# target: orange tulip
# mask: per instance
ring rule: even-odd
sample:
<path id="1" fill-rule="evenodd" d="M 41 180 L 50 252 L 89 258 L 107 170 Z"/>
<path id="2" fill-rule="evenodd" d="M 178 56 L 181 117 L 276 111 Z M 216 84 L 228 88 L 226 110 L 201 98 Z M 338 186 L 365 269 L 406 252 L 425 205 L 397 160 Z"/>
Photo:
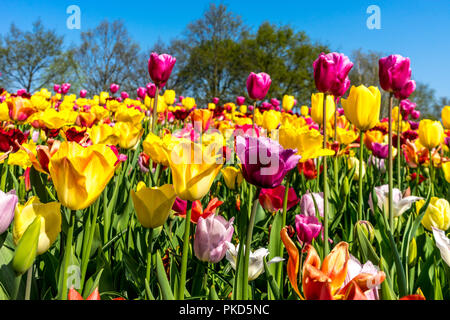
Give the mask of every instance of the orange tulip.
<path id="1" fill-rule="evenodd" d="M 281 239 L 287 250 L 289 257 L 287 265 L 287 272 L 289 280 L 292 286 L 301 299 L 304 300 L 303 296 L 300 293 L 298 287 L 298 273 L 300 256 L 297 248 L 294 243 L 290 238 L 287 231 L 287 227 L 284 227 L 280 233 Z"/>

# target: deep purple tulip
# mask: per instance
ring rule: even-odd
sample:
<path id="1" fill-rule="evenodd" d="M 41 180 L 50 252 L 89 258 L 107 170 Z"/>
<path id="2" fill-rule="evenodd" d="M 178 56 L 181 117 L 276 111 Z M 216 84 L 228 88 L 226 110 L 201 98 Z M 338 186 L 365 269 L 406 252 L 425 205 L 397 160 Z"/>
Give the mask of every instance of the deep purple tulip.
<path id="1" fill-rule="evenodd" d="M 350 80 L 348 79 L 348 75 L 354 64 L 343 54 L 334 52 L 327 54 L 321 53 L 318 58 L 313 62 L 314 74 L 314 78 L 316 87 L 320 92 L 333 95 L 337 97 L 343 96 L 349 87 L 350 85 Z"/>
<path id="2" fill-rule="evenodd" d="M 137 90 L 137 96 L 142 99 L 146 99 L 145 98 L 147 94 L 147 89 L 143 87 L 139 87 Z"/>
<path id="3" fill-rule="evenodd" d="M 18 202 L 18 198 L 16 194 L 15 190 L 9 191 L 7 194 L 0 190 L 0 234 L 4 233 L 8 228 L 12 221 L 14 217 L 15 208 Z"/>
<path id="4" fill-rule="evenodd" d="M 450 149 L 450 137 L 446 137 L 444 140 L 444 142 Z"/>
<path id="5" fill-rule="evenodd" d="M 59 84 L 54 84 L 53 89 L 55 93 L 60 93 L 61 87 Z"/>
<path id="6" fill-rule="evenodd" d="M 242 136 L 236 136 L 236 152 L 242 164 L 242 170 L 244 178 L 250 183 L 261 188 L 275 188 L 281 184 L 286 174 L 296 166 L 301 157 L 295 154 L 298 150 L 285 149 L 277 142 L 269 138 L 264 137 Z"/>
<path id="7" fill-rule="evenodd" d="M 239 96 L 236 98 L 236 103 L 238 106 L 242 106 L 245 102 L 245 97 Z"/>
<path id="8" fill-rule="evenodd" d="M 147 93 L 150 98 L 155 98 L 156 92 L 156 85 L 153 83 L 148 83 L 146 87 L 147 89 Z"/>
<path id="9" fill-rule="evenodd" d="M 114 94 L 119 91 L 120 87 L 120 86 L 114 83 L 113 82 L 110 86 L 110 91 L 113 95 Z"/>
<path id="10" fill-rule="evenodd" d="M 152 53 L 148 62 L 148 71 L 151 78 L 154 83 L 160 88 L 164 87 L 170 76 L 172 72 L 174 66 L 176 62 L 176 58 L 172 57 L 171 55 L 165 54 L 158 55 L 157 53 Z"/>
<path id="11" fill-rule="evenodd" d="M 124 91 L 125 92 L 121 92 L 121 96 L 124 101 L 126 99 L 129 98 L 129 94 L 128 93 Z"/>
<path id="12" fill-rule="evenodd" d="M 228 248 L 226 243 L 231 241 L 234 231 L 233 223 L 234 217 L 227 221 L 221 216 L 212 214 L 205 219 L 201 216 L 198 221 L 194 238 L 194 252 L 196 257 L 201 261 L 213 263 L 217 263 L 223 259 Z"/>
<path id="13" fill-rule="evenodd" d="M 261 73 L 257 74 L 251 72 L 247 80 L 246 84 L 248 93 L 250 98 L 254 100 L 263 100 L 266 96 L 269 90 L 272 81 L 269 75 L 265 73 Z"/>
<path id="14" fill-rule="evenodd" d="M 83 89 L 81 91 L 80 89 L 80 94 L 79 94 L 81 98 L 85 98 L 87 94 L 87 90 Z"/>
<path id="15" fill-rule="evenodd" d="M 216 97 L 212 99 L 212 104 L 213 102 L 216 106 L 218 104 L 220 100 L 218 100 L 220 99 Z"/>
<path id="16" fill-rule="evenodd" d="M 318 221 L 317 217 L 313 216 L 295 215 L 295 226 L 297 234 L 298 240 L 303 244 L 311 243 L 313 239 L 315 239 L 320 233 L 322 229 L 322 224 Z"/>
<path id="17" fill-rule="evenodd" d="M 383 90 L 394 93 L 399 93 L 405 86 L 409 82 L 411 77 L 410 60 L 409 58 L 405 58 L 400 55 L 390 55 L 379 60 L 379 74 L 380 84 Z"/>
<path id="18" fill-rule="evenodd" d="M 310 193 L 308 192 L 302 196 L 300 203 L 301 211 L 302 215 L 315 217 L 317 216 L 314 202 L 315 200 L 319 213 L 319 215 L 323 218 L 324 204 L 323 192 L 317 193 Z"/>
<path id="19" fill-rule="evenodd" d="M 385 159 L 388 157 L 389 145 L 387 144 L 384 145 L 379 143 L 374 142 L 373 144 L 372 142 L 372 151 L 374 156 L 381 159 Z"/>
<path id="20" fill-rule="evenodd" d="M 411 130 L 418 130 L 419 126 L 419 122 L 411 121 L 411 120 L 407 122 L 411 125 L 410 126 Z M 419 113 L 419 118 L 420 116 L 420 111 Z"/>

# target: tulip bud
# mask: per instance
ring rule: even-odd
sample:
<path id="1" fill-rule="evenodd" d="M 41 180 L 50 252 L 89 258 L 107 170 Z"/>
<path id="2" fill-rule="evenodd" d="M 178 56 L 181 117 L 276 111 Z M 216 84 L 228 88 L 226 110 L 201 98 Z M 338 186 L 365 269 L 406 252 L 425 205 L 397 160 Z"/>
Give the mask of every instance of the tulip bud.
<path id="1" fill-rule="evenodd" d="M 357 239 L 357 229 L 358 227 L 360 231 L 362 231 L 369 241 L 371 243 L 373 243 L 374 239 L 374 229 L 372 225 L 369 221 L 360 220 L 355 224 L 354 233 L 354 238 Z"/>
<path id="2" fill-rule="evenodd" d="M 81 98 L 85 98 L 87 94 L 87 90 L 82 89 L 81 91 L 80 89 L 80 96 Z"/>
<path id="3" fill-rule="evenodd" d="M 147 89 L 147 93 L 150 98 L 155 98 L 156 92 L 156 85 L 152 83 L 148 83 L 146 87 Z"/>
<path id="4" fill-rule="evenodd" d="M 408 254 L 408 263 L 411 267 L 415 262 L 417 257 L 417 244 L 415 238 L 413 238 L 410 243 L 409 245 Z"/>
<path id="5" fill-rule="evenodd" d="M 148 71 L 151 78 L 154 83 L 160 88 L 164 87 L 170 76 L 172 72 L 174 66 L 176 62 L 176 58 L 173 57 L 167 54 L 163 54 L 159 55 L 156 53 L 152 53 L 148 62 Z"/>
<path id="6" fill-rule="evenodd" d="M 36 256 L 40 233 L 41 225 L 41 218 L 37 216 L 24 233 L 18 244 L 16 248 L 14 257 L 12 262 L 12 266 L 16 274 L 17 275 L 21 275 L 27 271 L 32 265 L 34 261 Z"/>
<path id="7" fill-rule="evenodd" d="M 251 72 L 247 80 L 247 90 L 250 98 L 254 100 L 263 100 L 267 94 L 269 90 L 272 81 L 269 75 L 265 73 L 261 73 L 257 74 Z"/>
<path id="8" fill-rule="evenodd" d="M 239 96 L 236 98 L 236 103 L 238 106 L 242 106 L 245 102 L 245 97 Z"/>
<path id="9" fill-rule="evenodd" d="M 142 99 L 144 99 L 145 98 L 147 93 L 147 89 L 143 87 L 139 87 L 137 90 L 137 96 Z"/>
<path id="10" fill-rule="evenodd" d="M 113 95 L 114 94 L 119 90 L 120 86 L 116 84 L 114 84 L 114 83 L 110 85 L 110 91 Z"/>
<path id="11" fill-rule="evenodd" d="M 343 186 L 344 196 L 347 196 L 349 194 L 350 190 L 349 181 L 347 176 L 345 176 L 344 179 Z"/>
<path id="12" fill-rule="evenodd" d="M 121 98 L 124 100 L 128 98 L 129 98 L 129 94 L 126 92 L 121 92 Z"/>

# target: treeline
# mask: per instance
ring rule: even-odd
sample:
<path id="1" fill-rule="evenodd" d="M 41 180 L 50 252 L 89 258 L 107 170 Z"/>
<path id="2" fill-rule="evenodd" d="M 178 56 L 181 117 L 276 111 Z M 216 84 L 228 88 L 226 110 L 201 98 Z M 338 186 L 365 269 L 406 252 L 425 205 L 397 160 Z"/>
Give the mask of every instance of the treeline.
<path id="1" fill-rule="evenodd" d="M 82 32 L 79 46 L 66 46 L 63 35 L 58 35 L 56 31 L 46 29 L 40 20 L 34 22 L 32 31 L 22 31 L 14 25 L 0 40 L 0 86 L 10 90 L 24 88 L 31 93 L 44 87 L 50 88 L 55 83 L 71 82 L 72 93 L 84 88 L 92 94 L 108 89 L 111 83 L 117 83 L 134 97 L 136 87 L 143 86 L 150 81 L 147 70 L 147 62 L 151 52 L 168 53 L 176 57 L 177 62 L 167 88 L 175 89 L 179 94 L 195 97 L 198 103 L 208 103 L 212 97 L 218 97 L 223 101 L 233 101 L 237 95 L 245 95 L 245 80 L 250 72 L 267 72 L 273 80 L 268 97 L 280 98 L 285 94 L 294 95 L 300 104 L 309 105 L 311 93 L 315 91 L 312 63 L 321 52 L 331 52 L 333 48 L 312 41 L 305 32 L 296 30 L 288 25 L 275 25 L 268 22 L 263 23 L 253 32 L 241 18 L 223 5 L 211 4 L 201 18 L 187 25 L 185 30 L 176 39 L 160 40 L 151 48 L 143 48 L 133 40 L 122 21 L 102 21 L 96 28 Z M 350 76 L 353 85 L 378 85 L 378 60 L 386 53 L 356 50 L 347 54 L 354 63 Z M 450 104 L 449 98 L 436 99 L 433 88 L 415 79 L 418 83 L 417 90 L 410 99 L 417 103 L 424 116 L 438 118 L 442 106 Z"/>

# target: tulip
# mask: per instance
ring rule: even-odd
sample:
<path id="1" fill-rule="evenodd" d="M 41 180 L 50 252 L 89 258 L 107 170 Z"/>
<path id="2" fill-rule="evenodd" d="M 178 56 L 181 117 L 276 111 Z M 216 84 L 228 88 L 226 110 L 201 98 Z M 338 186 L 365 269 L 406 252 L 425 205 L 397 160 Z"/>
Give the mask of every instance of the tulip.
<path id="1" fill-rule="evenodd" d="M 117 122 L 114 128 L 116 133 L 119 134 L 119 147 L 126 149 L 135 149 L 139 143 L 141 138 L 144 131 L 141 124 L 135 125 L 131 122 L 127 121 L 125 122 Z"/>
<path id="2" fill-rule="evenodd" d="M 154 83 L 160 88 L 164 87 L 170 76 L 172 72 L 174 66 L 176 62 L 176 58 L 172 57 L 171 55 L 165 54 L 158 55 L 157 53 L 152 53 L 148 62 L 148 71 L 151 78 Z"/>
<path id="3" fill-rule="evenodd" d="M 168 184 L 158 187 L 149 188 L 144 185 L 146 183 L 140 182 L 137 187 L 137 191 L 131 190 L 131 195 L 138 219 L 144 228 L 151 228 L 153 229 L 163 225 L 166 221 L 173 205 L 175 201 L 176 195 L 173 186 Z"/>
<path id="4" fill-rule="evenodd" d="M 70 288 L 69 291 L 68 296 L 68 300 L 84 300 L 83 298 L 74 288 Z M 101 300 L 98 288 L 98 286 L 88 297 L 86 300 Z"/>
<path id="5" fill-rule="evenodd" d="M 205 109 L 196 109 L 191 113 L 191 117 L 193 124 L 194 128 L 198 131 L 204 132 L 208 130 L 210 123 L 213 118 L 213 112 L 209 110 Z"/>
<path id="6" fill-rule="evenodd" d="M 324 97 L 323 93 L 314 93 L 311 97 L 311 117 L 316 124 L 323 125 L 323 101 Z M 330 95 L 327 95 L 326 102 L 326 122 L 329 122 L 332 118 L 335 112 L 335 104 L 334 97 Z"/>
<path id="7" fill-rule="evenodd" d="M 447 182 L 450 183 L 450 161 L 449 161 L 447 162 L 446 162 L 442 164 L 442 168 L 444 173 L 444 177 Z"/>
<path id="8" fill-rule="evenodd" d="M 435 121 L 426 119 L 420 121 L 419 128 L 419 139 L 421 144 L 429 150 L 433 149 L 443 142 L 444 138 L 444 130 L 441 123 L 439 121 Z"/>
<path id="9" fill-rule="evenodd" d="M 286 188 L 284 185 L 280 185 L 272 189 L 261 189 L 259 196 L 259 201 L 262 207 L 272 213 L 275 213 L 283 208 L 283 204 Z M 287 206 L 287 210 L 289 210 L 296 205 L 299 201 L 295 192 L 294 188 L 289 188 L 288 195 Z"/>
<path id="10" fill-rule="evenodd" d="M 285 111 L 291 111 L 293 108 L 295 104 L 295 100 L 294 96 L 284 95 L 282 101 L 282 106 Z"/>
<path id="11" fill-rule="evenodd" d="M 29 99 L 27 99 L 23 98 L 19 96 L 17 97 L 12 97 L 7 100 L 6 101 L 8 106 L 9 112 L 9 118 L 12 120 L 21 122 L 27 120 L 31 115 L 37 111 L 32 105 Z"/>
<path id="12" fill-rule="evenodd" d="M 87 90 L 82 89 L 81 91 L 80 89 L 80 94 L 79 94 L 81 98 L 85 98 L 87 94 Z"/>
<path id="13" fill-rule="evenodd" d="M 372 242 L 373 244 L 375 234 L 374 231 L 373 225 L 368 221 L 363 220 L 359 220 L 355 225 L 354 230 L 354 238 L 357 239 L 358 239 L 358 231 L 362 231 L 371 244 Z"/>
<path id="14" fill-rule="evenodd" d="M 432 231 L 432 227 L 445 231 L 450 228 L 450 205 L 448 200 L 435 197 L 432 197 L 422 220 L 422 224 L 427 230 Z M 421 200 L 416 203 L 416 209 L 418 213 L 423 206 L 426 200 Z"/>
<path id="15" fill-rule="evenodd" d="M 202 199 L 209 191 L 211 186 L 223 164 L 218 162 L 215 156 L 207 153 L 205 148 L 200 145 L 187 141 L 183 141 L 174 146 L 168 158 L 169 164 L 172 171 L 174 188 L 177 194 L 181 199 L 186 200 L 193 201 Z"/>
<path id="16" fill-rule="evenodd" d="M 13 220 L 14 216 L 15 209 L 18 202 L 18 198 L 15 190 L 11 190 L 7 194 L 0 190 L 0 235 L 4 233 L 8 228 Z"/>
<path id="17" fill-rule="evenodd" d="M 444 126 L 445 129 L 450 130 L 450 106 L 446 106 L 442 109 L 441 116 L 442 122 Z"/>
<path id="18" fill-rule="evenodd" d="M 248 136 L 236 136 L 236 152 L 242 164 L 242 170 L 244 178 L 250 183 L 261 188 L 274 188 L 281 184 L 286 174 L 296 166 L 301 157 L 295 154 L 297 150 L 285 149 L 275 141 L 269 138 Z"/>
<path id="19" fill-rule="evenodd" d="M 411 113 L 411 117 L 416 120 L 420 118 L 420 111 L 418 110 L 413 110 Z M 411 123 L 410 121 L 411 127 L 412 130 L 416 130 L 418 129 L 418 125 L 415 129 L 414 127 Z"/>
<path id="20" fill-rule="evenodd" d="M 141 99 L 145 99 L 147 93 L 147 89 L 143 87 L 139 87 L 136 92 L 137 92 L 137 96 Z"/>
<path id="21" fill-rule="evenodd" d="M 388 156 L 388 148 L 389 146 L 387 144 L 385 145 L 378 143 L 372 143 L 372 151 L 374 156 L 380 159 L 386 159 Z"/>
<path id="22" fill-rule="evenodd" d="M 124 100 L 128 98 L 129 98 L 129 94 L 126 92 L 121 92 L 121 98 Z"/>
<path id="23" fill-rule="evenodd" d="M 300 110 L 301 115 L 305 117 L 309 115 L 310 114 L 310 110 L 308 106 L 305 105 L 301 107 Z"/>
<path id="24" fill-rule="evenodd" d="M 266 96 L 269 90 L 272 81 L 269 75 L 265 73 L 260 73 L 256 74 L 251 72 L 247 80 L 247 90 L 250 98 L 254 100 L 263 100 Z"/>
<path id="25" fill-rule="evenodd" d="M 269 251 L 265 248 L 261 248 L 253 252 L 250 251 L 249 259 L 248 272 L 248 280 L 251 281 L 257 279 L 264 271 L 264 264 L 263 259 L 269 255 Z M 227 242 L 228 249 L 226 253 L 226 259 L 229 261 L 232 268 L 236 270 L 236 266 L 239 249 L 239 244 L 236 248 L 231 242 Z M 280 257 L 275 257 L 268 261 L 267 266 L 273 263 L 277 263 L 283 261 L 284 259 Z"/>
<path id="26" fill-rule="evenodd" d="M 400 91 L 394 93 L 394 95 L 397 99 L 401 100 L 409 98 L 411 94 L 415 91 L 416 87 L 416 82 L 413 80 L 409 80 L 405 85 Z"/>
<path id="27" fill-rule="evenodd" d="M 444 231 L 434 227 L 432 227 L 432 230 L 436 245 L 436 246 L 440 251 L 441 256 L 445 263 L 450 267 L 450 240 L 446 235 Z"/>
<path id="28" fill-rule="evenodd" d="M 61 93 L 65 95 L 66 94 L 69 92 L 71 85 L 70 83 L 65 83 L 61 85 Z"/>
<path id="29" fill-rule="evenodd" d="M 245 97 L 239 96 L 236 98 L 236 103 L 238 106 L 242 106 L 245 102 Z"/>
<path id="30" fill-rule="evenodd" d="M 299 173 L 304 175 L 307 180 L 312 180 L 317 178 L 317 172 L 314 160 L 310 159 L 308 159 L 308 160 L 304 162 L 300 162 L 297 167 L 298 167 Z"/>
<path id="31" fill-rule="evenodd" d="M 152 83 L 148 83 L 146 87 L 147 91 L 147 95 L 151 98 L 155 98 L 156 92 L 156 85 Z"/>
<path id="32" fill-rule="evenodd" d="M 265 129 L 269 131 L 272 131 L 278 128 L 279 125 L 281 120 L 281 114 L 278 112 L 274 110 L 270 110 L 263 113 L 262 121 L 262 125 L 261 126 Z"/>
<path id="33" fill-rule="evenodd" d="M 172 207 L 172 211 L 173 209 L 177 215 L 186 215 L 187 205 L 187 201 L 181 199 L 177 196 Z"/>
<path id="34" fill-rule="evenodd" d="M 243 180 L 243 176 L 241 170 L 231 166 L 227 166 L 227 167 L 221 170 L 225 183 L 228 189 L 233 190 L 240 186 Z"/>
<path id="35" fill-rule="evenodd" d="M 350 81 L 348 78 L 348 74 L 353 66 L 353 63 L 343 54 L 333 52 L 328 54 L 321 53 L 318 58 L 313 62 L 315 86 L 322 93 L 339 97 L 344 95 L 350 85 Z"/>
<path id="36" fill-rule="evenodd" d="M 312 240 L 316 238 L 320 233 L 322 229 L 322 225 L 315 216 L 295 215 L 295 226 L 297 234 L 298 240 L 302 243 L 307 244 L 312 242 Z"/>
<path id="37" fill-rule="evenodd" d="M 379 72 L 380 84 L 383 90 L 388 92 L 397 93 L 401 91 L 410 80 L 411 75 L 410 62 L 410 58 L 405 58 L 399 55 L 390 55 L 379 60 Z"/>
<path id="38" fill-rule="evenodd" d="M 90 206 L 100 195 L 114 174 L 117 158 L 113 151 L 107 145 L 93 145 L 85 148 L 74 142 L 62 142 L 58 151 L 51 157 L 49 165 L 49 171 L 59 199 L 62 205 L 72 210 L 81 210 Z"/>
<path id="39" fill-rule="evenodd" d="M 171 104 L 172 106 L 175 102 L 175 91 L 173 90 L 165 90 L 164 95 L 163 95 L 165 103 L 170 106 Z"/>
<path id="40" fill-rule="evenodd" d="M 352 86 L 348 99 L 341 99 L 346 118 L 361 131 L 366 131 L 373 128 L 378 123 L 381 105 L 381 94 L 377 87 L 371 87 L 367 88 L 363 84 L 358 87 Z"/>
<path id="41" fill-rule="evenodd" d="M 15 213 L 13 229 L 13 239 L 15 244 L 17 245 L 27 229 L 33 222 L 37 218 L 41 221 L 39 235 L 39 241 L 37 247 L 37 255 L 40 255 L 47 251 L 56 240 L 57 237 L 61 230 L 61 225 L 62 219 L 60 210 L 61 204 L 57 202 L 52 202 L 44 204 L 40 202 L 38 198 L 34 196 L 27 201 L 24 205 L 18 204 L 15 209 Z"/>
<path id="42" fill-rule="evenodd" d="M 216 263 L 220 262 L 224 257 L 228 248 L 227 242 L 231 241 L 234 231 L 233 225 L 234 217 L 230 221 L 226 221 L 222 216 L 211 215 L 206 218 L 200 217 L 197 226 L 194 238 L 194 252 L 196 257 L 201 261 Z"/>
<path id="43" fill-rule="evenodd" d="M 28 138 L 28 134 L 24 134 L 23 132 L 18 129 L 13 128 L 11 129 L 5 130 L 2 128 L 0 128 L 0 152 L 12 152 L 12 153 L 16 152 L 20 149 L 19 145 L 26 143 Z"/>
<path id="44" fill-rule="evenodd" d="M 353 177 L 354 180 L 360 180 L 360 176 L 361 174 L 361 179 L 364 178 L 366 169 L 366 166 L 364 160 L 362 163 L 362 167 L 360 171 L 360 161 L 358 158 L 354 157 L 349 157 L 347 162 L 348 166 L 348 167 L 351 171 L 354 167 L 355 169 Z"/>
<path id="45" fill-rule="evenodd" d="M 395 188 L 392 189 L 393 195 L 393 213 L 394 217 L 399 217 L 405 212 L 410 209 L 411 205 L 415 202 L 420 200 L 424 198 L 413 196 L 409 196 L 403 197 L 402 192 Z M 386 213 L 388 212 L 389 200 L 389 185 L 384 185 L 379 187 L 375 187 L 375 191 L 377 198 L 377 204 L 378 208 Z M 369 205 L 373 212 L 374 210 L 372 196 L 370 193 L 369 198 Z"/>
<path id="46" fill-rule="evenodd" d="M 61 87 L 59 84 L 54 84 L 53 89 L 55 93 L 60 93 Z"/>
<path id="47" fill-rule="evenodd" d="M 120 88 L 120 86 L 114 83 L 113 82 L 110 86 L 110 92 L 114 95 Z"/>
<path id="48" fill-rule="evenodd" d="M 303 195 L 300 201 L 301 213 L 302 215 L 306 216 L 317 217 L 319 214 L 322 218 L 323 216 L 323 207 L 324 203 L 323 194 L 322 192 L 318 193 L 313 193 L 307 192 L 307 193 Z M 318 213 L 316 210 L 316 204 L 317 206 Z"/>

